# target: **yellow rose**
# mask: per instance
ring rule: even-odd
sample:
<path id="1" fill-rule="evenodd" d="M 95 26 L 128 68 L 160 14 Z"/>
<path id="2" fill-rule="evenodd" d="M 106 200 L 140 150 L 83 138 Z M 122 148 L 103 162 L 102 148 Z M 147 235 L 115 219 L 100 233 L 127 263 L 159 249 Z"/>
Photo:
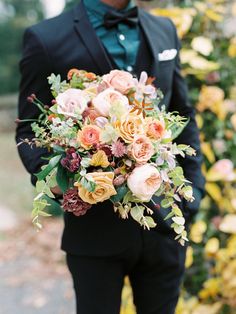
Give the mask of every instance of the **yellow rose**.
<path id="1" fill-rule="evenodd" d="M 133 142 L 135 136 L 139 135 L 137 134 L 142 134 L 144 133 L 143 126 L 143 121 L 141 117 L 137 115 L 131 115 L 131 114 L 125 117 L 124 117 L 117 121 L 115 126 L 119 133 L 119 134 L 123 140 L 127 143 L 129 143 Z"/>
<path id="2" fill-rule="evenodd" d="M 99 202 L 102 202 L 109 199 L 112 196 L 117 194 L 117 193 L 113 185 L 114 173 L 110 172 L 95 172 L 91 173 L 86 174 L 92 178 L 96 185 L 94 192 L 90 192 L 86 189 L 79 183 L 75 183 L 75 186 L 77 186 L 79 191 L 79 195 L 82 200 L 90 204 L 95 204 Z"/>

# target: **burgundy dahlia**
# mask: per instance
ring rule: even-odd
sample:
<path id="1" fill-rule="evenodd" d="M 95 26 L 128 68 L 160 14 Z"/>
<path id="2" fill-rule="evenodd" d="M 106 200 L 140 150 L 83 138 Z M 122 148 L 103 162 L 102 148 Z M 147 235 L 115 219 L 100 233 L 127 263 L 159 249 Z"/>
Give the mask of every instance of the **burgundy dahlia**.
<path id="1" fill-rule="evenodd" d="M 70 189 L 66 191 L 66 192 L 63 196 L 63 201 L 62 206 L 64 210 L 64 211 L 71 212 L 76 216 L 81 216 L 85 214 L 86 214 L 87 210 L 89 210 L 90 209 L 92 205 L 83 201 L 79 196 L 78 193 L 78 189 L 76 188 L 70 188 Z"/>
<path id="2" fill-rule="evenodd" d="M 66 153 L 66 157 L 61 160 L 61 165 L 69 171 L 73 173 L 77 171 L 78 170 L 80 166 L 81 158 L 79 154 L 78 154 L 74 148 L 69 148 Z"/>

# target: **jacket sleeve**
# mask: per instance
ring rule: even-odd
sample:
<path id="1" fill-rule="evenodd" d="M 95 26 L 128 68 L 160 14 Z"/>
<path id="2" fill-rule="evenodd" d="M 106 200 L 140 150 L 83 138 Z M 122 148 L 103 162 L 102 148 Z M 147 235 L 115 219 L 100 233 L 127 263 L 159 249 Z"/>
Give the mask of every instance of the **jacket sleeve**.
<path id="1" fill-rule="evenodd" d="M 180 63 L 179 52 L 181 45 L 176 33 L 176 29 L 172 23 L 174 29 L 177 49 L 178 49 L 178 55 L 177 55 L 173 79 L 172 91 L 172 95 L 169 108 L 169 111 L 178 111 L 180 115 L 188 118 L 189 122 L 183 131 L 176 140 L 177 143 L 185 144 L 189 145 L 196 150 L 196 156 L 187 156 L 184 158 L 179 158 L 178 160 L 184 171 L 185 176 L 188 180 L 192 182 L 194 194 L 196 200 L 192 203 L 187 203 L 186 206 L 192 211 L 193 215 L 197 210 L 200 204 L 200 200 L 204 194 L 204 190 L 205 180 L 202 173 L 201 168 L 203 158 L 200 147 L 199 132 L 196 122 L 195 117 L 195 110 L 190 103 L 188 99 L 188 91 L 186 83 L 184 79 L 181 74 L 181 68 Z"/>
<path id="2" fill-rule="evenodd" d="M 48 54 L 46 48 L 41 40 L 31 28 L 29 28 L 25 31 L 23 43 L 23 54 L 20 65 L 21 78 L 18 105 L 18 115 L 19 119 L 37 119 L 40 113 L 40 112 L 36 105 L 32 104 L 27 101 L 27 97 L 33 93 L 46 105 L 50 105 L 52 98 L 49 86 L 47 82 L 47 77 L 53 72 Z M 44 163 L 45 162 L 41 159 L 49 154 L 47 150 L 42 148 L 31 147 L 27 144 L 18 145 L 18 151 L 21 159 L 25 167 L 30 174 L 32 183 L 35 184 L 36 178 L 34 174 L 38 172 Z M 20 122 L 17 127 L 16 132 L 16 142 L 19 143 L 23 139 L 31 139 L 35 136 L 31 128 L 31 122 Z"/>

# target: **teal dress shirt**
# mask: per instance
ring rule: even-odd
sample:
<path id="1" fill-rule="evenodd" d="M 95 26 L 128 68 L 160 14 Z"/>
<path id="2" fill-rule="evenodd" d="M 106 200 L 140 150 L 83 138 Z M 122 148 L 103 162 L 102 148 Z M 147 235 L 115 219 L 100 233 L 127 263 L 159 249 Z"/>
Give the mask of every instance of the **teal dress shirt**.
<path id="1" fill-rule="evenodd" d="M 113 59 L 118 68 L 132 72 L 135 64 L 139 46 L 140 45 L 140 41 L 138 25 L 132 26 L 123 23 L 119 23 L 117 26 L 110 29 L 106 29 L 103 22 L 106 12 L 116 9 L 98 0 L 84 0 L 84 4 L 86 8 L 89 19 L 97 35 L 100 39 L 105 48 L 110 55 Z M 135 6 L 134 2 L 130 1 L 124 11 L 128 10 Z"/>

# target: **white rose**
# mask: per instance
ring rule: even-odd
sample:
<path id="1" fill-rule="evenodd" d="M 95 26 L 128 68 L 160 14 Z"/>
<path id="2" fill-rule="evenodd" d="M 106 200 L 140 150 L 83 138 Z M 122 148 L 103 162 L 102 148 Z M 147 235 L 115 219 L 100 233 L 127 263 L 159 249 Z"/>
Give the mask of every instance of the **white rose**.
<path id="1" fill-rule="evenodd" d="M 73 117 L 77 117 L 77 116 L 82 114 L 87 107 L 88 99 L 89 101 L 88 97 L 82 90 L 70 88 L 71 89 L 68 89 L 64 92 L 59 94 L 56 98 L 57 106 L 57 113 L 62 114 L 66 116 Z"/>
<path id="2" fill-rule="evenodd" d="M 150 200 L 156 191 L 160 188 L 162 181 L 161 177 L 159 172 L 155 166 L 150 164 L 144 164 L 146 165 L 139 166 L 135 168 L 134 169 L 130 175 L 127 180 L 127 184 L 132 193 L 139 199 L 142 201 L 150 201 Z"/>
<path id="3" fill-rule="evenodd" d="M 107 117 L 110 113 L 110 109 L 114 106 L 129 107 L 128 98 L 123 95 L 119 92 L 111 88 L 108 88 L 102 92 L 97 95 L 93 100 L 93 105 L 98 112 L 103 116 Z"/>

